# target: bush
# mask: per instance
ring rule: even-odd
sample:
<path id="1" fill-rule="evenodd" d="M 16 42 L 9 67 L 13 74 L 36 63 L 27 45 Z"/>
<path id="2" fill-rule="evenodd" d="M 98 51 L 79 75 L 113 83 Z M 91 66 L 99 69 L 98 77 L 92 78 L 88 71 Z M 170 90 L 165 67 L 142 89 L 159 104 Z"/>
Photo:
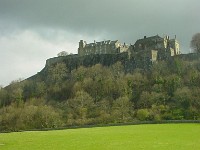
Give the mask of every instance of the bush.
<path id="1" fill-rule="evenodd" d="M 148 110 L 146 109 L 139 109 L 137 112 L 137 116 L 136 114 L 137 120 L 138 118 L 141 122 L 142 121 L 148 120 L 150 114 Z"/>
<path id="2" fill-rule="evenodd" d="M 15 131 L 33 129 L 52 128 L 60 127 L 64 124 L 62 124 L 61 113 L 58 112 L 60 111 L 56 111 L 53 107 L 49 106 L 38 106 L 30 105 L 21 107 L 17 107 L 14 105 L 10 105 L 12 106 L 5 107 L 0 110 L 0 123 L 1 121 L 0 131 Z"/>

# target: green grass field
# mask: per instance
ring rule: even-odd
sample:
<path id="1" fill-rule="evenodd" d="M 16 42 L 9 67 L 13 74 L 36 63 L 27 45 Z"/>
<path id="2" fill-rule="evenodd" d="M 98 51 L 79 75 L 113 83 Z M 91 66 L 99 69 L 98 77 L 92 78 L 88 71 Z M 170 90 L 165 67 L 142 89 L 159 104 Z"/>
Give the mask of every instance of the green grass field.
<path id="1" fill-rule="evenodd" d="M 55 150 L 59 149 L 70 150 L 109 150 L 138 150 L 143 149 L 148 150 L 152 149 L 171 150 L 196 150 L 200 149 L 200 124 L 149 124 L 145 125 L 136 125 L 122 126 L 100 127 L 91 128 L 69 129 L 65 130 L 43 131 L 34 131 L 11 133 L 0 133 L 0 150 L 7 150 L 5 149 L 14 150 L 35 150 L 39 149 L 44 150 L 48 150 L 52 149 Z"/>

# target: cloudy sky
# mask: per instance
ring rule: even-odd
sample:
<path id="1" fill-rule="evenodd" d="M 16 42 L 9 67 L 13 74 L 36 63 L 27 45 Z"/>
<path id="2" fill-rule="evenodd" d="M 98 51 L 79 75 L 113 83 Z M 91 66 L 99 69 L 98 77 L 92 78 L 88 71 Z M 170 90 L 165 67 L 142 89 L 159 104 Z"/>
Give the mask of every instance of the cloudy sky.
<path id="1" fill-rule="evenodd" d="M 161 36 L 168 35 L 172 38 L 176 35 L 181 45 L 182 52 L 187 54 L 190 50 L 189 45 L 191 38 L 194 33 L 200 32 L 200 1 L 198 0 L 135 0 L 0 0 L 0 81 L 0 85 L 6 86 L 8 84 L 13 80 L 20 78 L 26 78 L 35 74 L 41 70 L 45 65 L 46 59 L 54 57 L 61 51 L 66 51 L 70 53 L 77 53 L 78 43 L 80 39 L 86 40 L 89 44 L 89 42 L 111 39 L 114 40 L 118 39 L 122 42 L 130 43 L 134 44 L 137 39 L 141 38 L 145 35 L 150 36 L 158 34 Z"/>

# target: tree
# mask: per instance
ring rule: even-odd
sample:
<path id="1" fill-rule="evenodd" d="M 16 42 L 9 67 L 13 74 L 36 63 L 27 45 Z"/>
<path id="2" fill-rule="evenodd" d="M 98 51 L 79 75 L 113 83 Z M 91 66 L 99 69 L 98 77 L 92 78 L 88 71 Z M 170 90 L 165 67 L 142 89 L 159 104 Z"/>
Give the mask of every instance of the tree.
<path id="1" fill-rule="evenodd" d="M 113 110 L 111 109 L 112 105 L 108 99 L 104 99 L 102 100 L 96 104 L 97 108 L 96 110 L 98 114 L 98 120 L 96 119 L 99 123 L 105 124 L 111 122 L 112 120 L 111 111 Z"/>
<path id="2" fill-rule="evenodd" d="M 17 131 L 19 126 L 20 126 L 19 123 L 19 119 L 21 111 L 21 108 L 17 108 L 12 104 L 13 105 L 8 106 L 3 109 L 0 109 L 0 123 L 1 121 L 0 127 L 0 131 Z"/>
<path id="3" fill-rule="evenodd" d="M 58 84 L 62 83 L 64 79 L 66 79 L 68 71 L 67 67 L 65 63 L 59 63 L 54 66 L 49 67 L 48 72 L 47 80 L 52 84 L 56 83 Z"/>
<path id="4" fill-rule="evenodd" d="M 177 108 L 184 108 L 184 110 L 188 109 L 190 107 L 191 103 L 192 95 L 192 91 L 187 87 L 181 87 L 177 89 L 174 94 L 174 103 L 176 103 Z"/>
<path id="5" fill-rule="evenodd" d="M 117 61 L 119 62 L 117 62 L 110 67 L 112 72 L 114 76 L 115 77 L 119 77 L 119 76 L 124 74 L 124 68 L 121 62 Z"/>
<path id="6" fill-rule="evenodd" d="M 87 68 L 82 66 L 81 66 L 77 69 L 72 71 L 72 74 L 71 72 L 73 79 L 74 77 L 75 81 L 79 81 L 82 82 L 86 76 L 87 74 L 87 72 L 89 72 Z"/>
<path id="7" fill-rule="evenodd" d="M 140 98 L 138 102 L 138 108 L 151 108 L 153 104 L 154 105 L 165 105 L 166 101 L 168 98 L 167 94 L 163 92 L 156 92 L 152 91 L 152 92 L 143 91 L 140 96 Z"/>
<path id="8" fill-rule="evenodd" d="M 171 74 L 173 75 L 169 75 L 169 76 L 165 78 L 165 89 L 169 96 L 173 96 L 173 95 L 177 88 L 181 87 L 183 83 L 182 84 L 182 79 L 176 74 Z"/>
<path id="9" fill-rule="evenodd" d="M 143 91 L 147 89 L 148 81 L 145 75 L 144 75 L 140 73 L 137 72 L 135 73 L 131 75 L 132 74 L 127 74 L 125 77 L 127 81 L 128 87 L 131 88 L 132 94 L 132 98 L 131 98 L 135 105 L 136 104 L 135 106 L 137 106 L 137 102 L 138 102 L 140 95 L 142 92 Z"/>
<path id="10" fill-rule="evenodd" d="M 133 105 L 129 100 L 128 97 L 119 97 L 118 99 L 114 101 L 112 109 L 113 110 L 112 112 L 113 118 L 114 116 L 115 121 L 126 121 L 131 119 L 131 114 L 134 114 L 132 113 Z"/>
<path id="11" fill-rule="evenodd" d="M 200 33 L 195 33 L 197 34 L 193 35 L 190 45 L 190 46 L 194 51 L 195 52 L 200 53 Z"/>
<path id="12" fill-rule="evenodd" d="M 74 98 L 67 101 L 68 119 L 67 123 L 71 125 L 74 124 L 87 124 L 90 118 L 93 118 L 94 108 L 94 102 L 92 98 L 87 92 L 83 91 L 77 91 Z"/>
<path id="13" fill-rule="evenodd" d="M 140 121 L 144 121 L 147 120 L 150 114 L 148 110 L 146 109 L 139 109 L 137 112 L 136 116 Z"/>
<path id="14" fill-rule="evenodd" d="M 23 91 L 21 87 L 19 87 L 14 90 L 12 95 L 14 100 L 15 100 L 15 101 L 18 107 L 19 106 L 22 104 L 23 104 L 23 94 L 22 96 L 23 92 Z"/>
<path id="15" fill-rule="evenodd" d="M 64 51 L 61 52 L 57 54 L 58 58 L 60 56 L 65 56 L 69 55 L 68 52 Z"/>
<path id="16" fill-rule="evenodd" d="M 0 89 L 0 107 L 5 106 L 7 105 L 8 93 L 5 89 L 1 88 L 3 89 Z"/>
<path id="17" fill-rule="evenodd" d="M 0 123 L 1 121 L 0 131 L 16 131 L 20 130 L 33 129 L 50 128 L 61 127 L 63 123 L 62 124 L 61 110 L 57 109 L 54 108 L 54 107 L 46 105 L 41 105 L 39 106 L 33 105 L 30 103 L 25 103 L 24 107 L 16 107 L 16 105 L 14 103 L 4 108 L 0 109 Z M 38 99 L 34 101 L 39 101 L 39 99 Z"/>

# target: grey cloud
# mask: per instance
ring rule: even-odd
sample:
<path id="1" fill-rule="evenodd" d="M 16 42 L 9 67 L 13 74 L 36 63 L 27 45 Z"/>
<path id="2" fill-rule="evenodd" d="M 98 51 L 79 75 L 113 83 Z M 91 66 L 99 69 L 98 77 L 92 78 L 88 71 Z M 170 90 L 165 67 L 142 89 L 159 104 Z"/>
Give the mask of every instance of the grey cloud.
<path id="1" fill-rule="evenodd" d="M 39 41 L 43 40 L 56 45 L 60 44 L 62 48 L 66 47 L 65 42 L 72 45 L 77 44 L 73 51 L 75 53 L 80 39 L 92 41 L 93 40 L 98 40 L 109 39 L 113 40 L 118 39 L 122 42 L 133 43 L 138 39 L 143 37 L 144 35 L 149 36 L 158 34 L 162 36 L 167 33 L 173 38 L 176 34 L 184 52 L 189 52 L 189 43 L 193 34 L 199 31 L 200 20 L 199 15 L 200 0 L 169 0 L 165 1 L 161 0 L 0 0 L 0 39 L 13 35 L 16 37 L 26 30 L 31 31 L 38 34 L 40 38 L 35 39 L 38 44 L 36 47 L 39 49 L 41 43 Z M 19 51 L 26 53 L 25 55 L 30 56 L 31 54 L 26 50 L 30 47 L 24 47 Z M 8 53 L 9 50 L 4 46 L 0 47 L 0 52 Z M 41 50 L 44 54 L 48 54 L 47 50 Z M 34 54 L 34 58 L 37 59 L 38 54 Z M 23 44 L 23 42 L 18 42 L 18 44 Z M 0 57 L 3 61 L 2 55 Z M 15 53 L 17 57 L 17 51 Z M 43 56 L 41 59 L 45 59 Z"/>
<path id="2" fill-rule="evenodd" d="M 177 1 L 171 0 L 166 1 L 156 0 L 123 0 L 119 1 L 107 0 L 103 0 L 99 1 L 95 0 L 53 0 L 8 0 L 1 0 L 0 4 L 0 12 L 1 16 L 7 19 L 13 19 L 15 22 L 25 26 L 44 26 L 59 27 L 77 30 L 93 30 L 97 29 L 101 30 L 104 29 L 111 30 L 122 29 L 126 30 L 126 28 L 133 29 L 134 27 L 147 26 L 158 23 L 162 21 L 163 23 L 171 21 L 183 21 L 186 19 L 191 18 L 194 13 L 194 9 L 197 9 L 196 4 L 197 6 L 199 2 L 196 0 L 175 0 Z M 188 18 L 183 18 L 185 16 Z"/>
<path id="3" fill-rule="evenodd" d="M 121 39 L 121 40 L 133 43 L 137 39 L 144 35 L 169 34 L 173 37 L 176 33 L 182 43 L 188 43 L 193 33 L 197 32 L 200 21 L 198 15 L 200 3 L 198 0 L 170 0 L 166 1 L 156 0 L 120 0 L 116 1 L 110 0 L 103 0 L 99 1 L 95 0 L 45 0 L 39 0 L 1 0 L 0 5 L 0 13 L 1 19 L 21 28 L 28 28 L 37 30 L 37 28 L 43 27 L 57 29 L 69 30 L 77 34 L 87 34 L 93 36 L 95 36 L 102 32 L 108 33 L 103 38 L 108 38 Z M 189 47 L 188 45 L 183 47 Z"/>

